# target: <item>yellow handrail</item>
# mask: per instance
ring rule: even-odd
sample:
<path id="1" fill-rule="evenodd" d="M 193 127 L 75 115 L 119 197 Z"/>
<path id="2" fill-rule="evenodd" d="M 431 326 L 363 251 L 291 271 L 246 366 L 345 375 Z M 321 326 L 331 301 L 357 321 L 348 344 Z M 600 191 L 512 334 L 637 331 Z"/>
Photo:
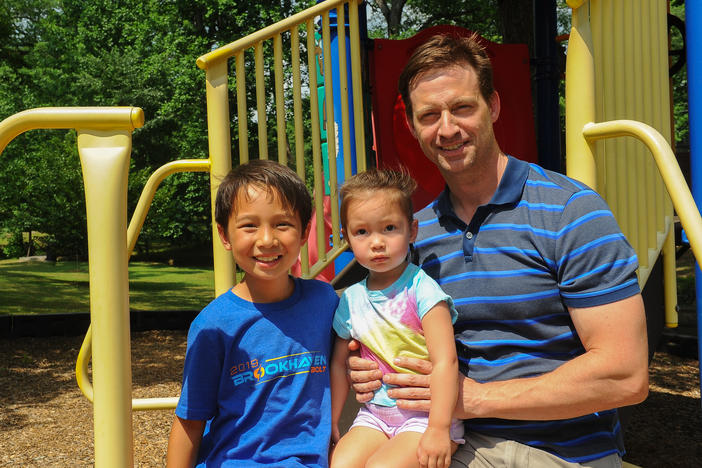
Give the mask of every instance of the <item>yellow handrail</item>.
<path id="1" fill-rule="evenodd" d="M 293 114 L 295 141 L 295 161 L 298 174 L 305 179 L 302 109 L 301 100 L 300 33 L 304 27 L 307 52 L 307 71 L 311 124 L 307 141 L 311 141 L 311 154 L 316 225 L 313 229 L 317 259 L 313 266 L 308 263 L 308 245 L 304 246 L 300 256 L 302 277 L 314 277 L 348 247 L 340 238 L 337 192 L 337 156 L 342 149 L 344 174 L 349 174 L 354 163 L 358 171 L 365 171 L 366 163 L 358 10 L 359 0 L 327 0 L 243 38 L 201 56 L 197 61 L 198 66 L 206 71 L 210 158 L 214 161 L 231 161 L 231 151 L 228 85 L 228 59 L 234 59 L 236 107 L 235 123 L 238 127 L 238 160 L 243 163 L 249 160 L 249 119 L 255 120 L 259 158 L 264 159 L 272 158 L 269 133 L 273 126 L 268 124 L 266 112 L 274 107 L 277 138 L 277 161 L 288 164 L 288 153 L 285 120 L 284 83 L 292 83 Z M 215 276 L 215 294 L 221 294 L 233 285 L 234 278 L 220 278 L 218 270 L 234 270 L 230 255 L 215 243 L 214 248 Z M 325 231 L 324 195 L 327 189 L 322 180 L 323 168 L 320 117 L 326 122 L 328 175 L 329 214 L 331 229 L 331 247 Z M 266 91 L 264 41 L 272 41 L 274 86 L 270 102 Z M 338 53 L 339 63 L 338 71 L 332 69 L 332 31 L 330 23 L 330 11 L 335 9 L 337 14 Z M 255 103 L 247 104 L 247 54 L 252 56 Z M 291 77 L 284 77 L 282 34 L 289 34 Z M 212 165 L 211 188 L 214 194 L 219 183 L 230 167 Z M 340 93 L 340 126 L 334 124 L 335 111 L 334 107 L 335 93 Z M 321 48 L 315 41 L 315 21 L 321 17 Z M 351 111 L 354 115 L 353 140 L 356 149 L 355 162 L 351 156 Z M 318 53 L 321 57 L 322 72 L 319 84 L 315 66 Z M 347 49 L 350 45 L 351 73 L 347 73 Z M 317 94 L 317 84 L 324 85 L 324 93 Z M 345 39 L 347 18 L 348 23 L 349 45 Z M 353 90 L 353 102 L 349 102 L 348 89 Z M 334 90 L 333 81 L 339 82 L 339 90 Z"/>
<path id="2" fill-rule="evenodd" d="M 162 166 L 151 175 L 144 187 L 127 230 L 127 259 L 130 257 L 156 191 L 161 182 L 168 176 L 178 172 L 206 172 L 210 170 L 210 160 L 199 160 L 182 160 L 170 162 Z M 92 345 L 92 325 L 90 325 L 81 346 L 76 363 L 76 379 L 81 392 L 89 401 L 93 402 L 94 396 L 94 390 L 89 378 L 88 368 L 91 357 Z M 177 403 L 177 397 L 164 398 L 132 399 L 132 410 L 145 410 L 174 408 Z"/>
<path id="3" fill-rule="evenodd" d="M 132 131 L 143 126 L 144 122 L 144 115 L 142 109 L 135 107 L 46 107 L 26 110 L 13 115 L 0 122 L 0 153 L 3 152 L 9 142 L 24 132 L 35 129 L 83 129 L 121 131 Z"/>
<path id="4" fill-rule="evenodd" d="M 651 152 L 653 156 L 682 225 L 690 241 L 691 248 L 698 262 L 702 261 L 702 218 L 676 159 L 666 139 L 655 129 L 643 123 L 629 120 L 620 120 L 607 122 L 586 124 L 583 130 L 583 135 L 591 144 L 600 139 L 627 136 L 635 137 L 646 145 Z M 670 309 L 666 307 L 666 323 L 670 325 L 677 324 L 677 317 L 670 313 Z"/>

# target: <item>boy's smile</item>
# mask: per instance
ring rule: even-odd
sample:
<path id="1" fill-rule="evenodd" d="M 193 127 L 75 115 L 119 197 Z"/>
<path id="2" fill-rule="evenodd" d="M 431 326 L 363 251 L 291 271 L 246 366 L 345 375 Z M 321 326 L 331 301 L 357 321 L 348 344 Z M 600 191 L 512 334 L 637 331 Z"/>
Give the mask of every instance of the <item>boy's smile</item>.
<path id="1" fill-rule="evenodd" d="M 277 192 L 269 193 L 264 189 L 254 186 L 248 186 L 245 193 L 237 194 L 226 231 L 220 227 L 219 231 L 225 248 L 231 251 L 235 261 L 245 273 L 243 281 L 235 287 L 234 291 L 245 299 L 255 302 L 274 302 L 287 298 L 292 292 L 292 283 L 288 276 L 288 272 L 298 259 L 299 252 L 307 237 L 309 226 L 303 229 L 299 215 L 283 205 Z"/>

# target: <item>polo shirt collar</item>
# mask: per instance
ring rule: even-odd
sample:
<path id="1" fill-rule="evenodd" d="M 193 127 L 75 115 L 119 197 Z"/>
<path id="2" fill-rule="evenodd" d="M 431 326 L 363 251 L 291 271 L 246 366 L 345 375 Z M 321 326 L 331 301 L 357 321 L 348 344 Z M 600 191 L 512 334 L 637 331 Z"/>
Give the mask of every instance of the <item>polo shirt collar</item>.
<path id="1" fill-rule="evenodd" d="M 529 173 L 530 167 L 528 163 L 508 155 L 508 162 L 497 189 L 488 205 L 501 205 L 518 203 L 520 199 Z M 450 215 L 455 216 L 453 207 L 449 195 L 450 191 L 447 185 L 437 199 L 435 206 L 435 210 L 438 217 Z"/>

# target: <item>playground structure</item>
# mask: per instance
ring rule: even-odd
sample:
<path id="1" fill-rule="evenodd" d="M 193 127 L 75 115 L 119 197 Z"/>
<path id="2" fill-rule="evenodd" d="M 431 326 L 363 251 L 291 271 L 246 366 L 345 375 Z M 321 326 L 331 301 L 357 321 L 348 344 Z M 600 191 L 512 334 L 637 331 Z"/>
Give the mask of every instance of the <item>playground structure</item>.
<path id="1" fill-rule="evenodd" d="M 295 168 L 305 178 L 304 140 L 311 141 L 315 202 L 315 228 L 308 247 L 302 251 L 300 271 L 304 277 L 316 277 L 347 248 L 340 236 L 336 190 L 340 172 L 347 174 L 367 168 L 366 131 L 362 77 L 363 59 L 359 19 L 359 0 L 329 0 L 200 57 L 196 64 L 205 71 L 209 146 L 209 159 L 172 161 L 158 169 L 149 179 L 127 226 L 126 194 L 132 132 L 143 125 L 144 115 L 140 108 L 44 108 L 21 112 L 0 122 L 0 153 L 16 135 L 37 128 L 75 129 L 84 178 L 88 226 L 90 274 L 91 325 L 75 366 L 80 388 L 94 405 L 95 466 L 132 466 L 131 411 L 173 408 L 178 398 L 132 400 L 127 264 L 159 183 L 174 172 L 195 171 L 210 173 L 212 202 L 220 180 L 232 167 L 229 103 L 229 60 L 234 59 L 239 162 L 249 160 L 249 121 L 254 113 L 259 157 L 269 158 L 267 118 L 257 118 L 273 108 L 276 116 L 276 160 L 288 164 L 288 148 L 285 121 L 285 83 L 292 84 Z M 679 216 L 696 258 L 702 260 L 702 219 L 671 149 L 670 101 L 668 79 L 668 49 L 665 2 L 650 0 L 568 0 L 573 12 L 566 73 L 566 174 L 588 184 L 605 197 L 640 259 L 639 282 L 643 289 L 660 254 L 663 258 L 666 326 L 676 326 L 674 211 Z M 213 222 L 215 294 L 219 295 L 234 285 L 235 264 L 220 244 Z M 264 45 L 272 43 L 276 101 L 268 104 L 264 88 Z M 245 73 L 247 62 L 255 68 L 256 101 L 253 112 L 247 107 Z M 307 136 L 302 121 L 302 90 L 308 89 L 312 124 Z M 291 76 L 284 76 L 283 42 L 290 42 Z M 385 164 L 392 158 L 381 151 L 376 139 L 376 164 Z M 306 44 L 306 68 L 301 71 L 300 42 Z M 92 384 L 88 376 L 88 364 L 92 357 Z M 314 40 L 318 20 L 321 42 Z M 314 73 L 319 55 L 322 73 Z M 389 130 L 375 127 L 376 136 Z"/>

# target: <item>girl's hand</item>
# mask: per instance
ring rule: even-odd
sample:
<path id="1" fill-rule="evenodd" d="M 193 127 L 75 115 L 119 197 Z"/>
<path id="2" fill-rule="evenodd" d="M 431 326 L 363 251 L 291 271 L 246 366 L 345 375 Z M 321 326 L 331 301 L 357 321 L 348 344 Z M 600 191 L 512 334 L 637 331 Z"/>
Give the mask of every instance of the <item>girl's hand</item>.
<path id="1" fill-rule="evenodd" d="M 447 468 L 451 465 L 452 447 L 448 429 L 444 430 L 428 426 L 420 440 L 417 452 L 419 463 L 421 468 Z"/>

